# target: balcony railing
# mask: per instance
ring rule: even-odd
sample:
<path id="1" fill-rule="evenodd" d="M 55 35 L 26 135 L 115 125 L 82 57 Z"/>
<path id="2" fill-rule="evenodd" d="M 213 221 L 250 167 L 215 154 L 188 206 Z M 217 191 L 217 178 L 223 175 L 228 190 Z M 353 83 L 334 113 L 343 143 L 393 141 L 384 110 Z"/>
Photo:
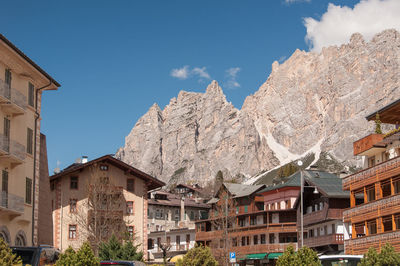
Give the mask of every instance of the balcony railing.
<path id="1" fill-rule="evenodd" d="M 344 244 L 344 235 L 342 234 L 330 234 L 332 235 L 327 235 L 309 238 L 304 239 L 304 245 L 310 247 L 324 246 L 328 245 L 337 244 Z"/>
<path id="2" fill-rule="evenodd" d="M 343 190 L 350 190 L 351 185 L 351 190 L 355 190 L 374 183 L 391 177 L 400 174 L 400 156 L 399 156 L 389 160 L 381 163 L 369 168 L 363 170 L 351 175 L 344 178 L 342 182 Z"/>
<path id="3" fill-rule="evenodd" d="M 379 251 L 380 247 L 384 246 L 386 243 L 390 243 L 397 251 L 400 250 L 400 231 L 393 231 L 395 232 L 390 232 L 369 236 L 362 237 L 348 240 L 345 241 L 345 250 L 346 254 L 359 255 L 364 254 L 368 251 L 369 247 L 373 247 Z"/>
<path id="4" fill-rule="evenodd" d="M 26 151 L 25 146 L 13 140 L 11 140 L 7 137 L 2 134 L 0 134 L 0 156 L 2 153 L 4 158 L 9 160 L 12 163 L 21 163 L 26 157 Z"/>
<path id="5" fill-rule="evenodd" d="M 360 154 L 364 152 L 370 150 L 368 149 L 374 148 L 374 145 L 382 141 L 383 139 L 383 134 L 371 134 L 353 143 L 353 151 L 355 156 Z"/>
<path id="6" fill-rule="evenodd" d="M 345 222 L 352 220 L 353 223 L 355 223 L 375 218 L 379 216 L 383 216 L 395 213 L 400 212 L 400 194 L 398 194 L 381 199 L 348 209 L 343 212 L 343 218 Z"/>
<path id="7" fill-rule="evenodd" d="M 25 112 L 27 105 L 27 101 L 26 96 L 14 88 L 11 87 L 2 80 L 0 78 L 0 105 L 3 107 L 12 114 L 22 114 Z"/>
<path id="8" fill-rule="evenodd" d="M 0 211 L 3 212 L 9 212 L 10 214 L 14 214 L 21 215 L 24 211 L 24 198 L 13 194 L 8 193 L 4 191 L 0 191 L 1 202 L 0 203 Z"/>
<path id="9" fill-rule="evenodd" d="M 308 213 L 303 216 L 303 222 L 305 226 L 311 224 L 317 223 L 323 221 L 331 219 L 342 219 L 342 215 L 343 211 L 342 209 L 332 209 L 326 204 L 325 204 L 323 209 L 319 211 Z"/>

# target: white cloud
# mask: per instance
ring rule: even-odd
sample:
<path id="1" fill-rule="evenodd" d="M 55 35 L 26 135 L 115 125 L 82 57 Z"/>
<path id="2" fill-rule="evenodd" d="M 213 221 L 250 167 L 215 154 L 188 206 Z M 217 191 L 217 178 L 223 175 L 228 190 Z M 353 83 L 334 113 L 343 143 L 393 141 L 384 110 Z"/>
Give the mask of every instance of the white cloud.
<path id="1" fill-rule="evenodd" d="M 226 75 L 228 79 L 227 82 L 227 87 L 230 88 L 236 88 L 240 87 L 240 85 L 237 81 L 237 75 L 241 68 L 237 67 L 233 67 L 226 70 Z"/>
<path id="2" fill-rule="evenodd" d="M 210 75 L 208 73 L 206 69 L 206 67 L 198 68 L 200 67 L 196 67 L 194 68 L 193 68 L 192 72 L 194 75 L 198 75 L 201 78 L 210 79 Z"/>
<path id="3" fill-rule="evenodd" d="M 340 45 L 349 41 L 352 34 L 357 32 L 362 34 L 367 42 L 376 34 L 386 29 L 394 28 L 400 30 L 400 0 L 362 0 L 352 8 L 345 6 L 337 6 L 330 3 L 327 10 L 322 16 L 320 21 L 310 17 L 304 18 L 304 24 L 307 29 L 307 34 L 305 38 L 309 44 L 309 48 L 314 51 L 319 51 L 324 47 L 332 45 Z"/>
<path id="4" fill-rule="evenodd" d="M 189 66 L 183 66 L 185 67 L 174 69 L 172 69 L 170 75 L 171 73 L 171 76 L 179 79 L 184 80 L 188 78 L 189 76 Z"/>

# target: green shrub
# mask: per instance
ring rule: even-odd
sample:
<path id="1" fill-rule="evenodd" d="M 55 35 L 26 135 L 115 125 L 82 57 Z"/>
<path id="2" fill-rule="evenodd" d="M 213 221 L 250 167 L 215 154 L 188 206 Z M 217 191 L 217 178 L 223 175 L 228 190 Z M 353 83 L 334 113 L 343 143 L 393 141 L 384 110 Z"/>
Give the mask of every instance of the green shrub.
<path id="1" fill-rule="evenodd" d="M 22 264 L 21 258 L 16 256 L 18 255 L 12 253 L 12 251 L 4 240 L 4 239 L 0 237 L 0 265 L 5 266 L 11 266 L 17 264 Z"/>
<path id="2" fill-rule="evenodd" d="M 179 259 L 177 263 L 175 264 L 178 266 L 216 266 L 219 264 L 218 263 L 213 256 L 210 249 L 201 245 L 196 245 L 196 246 L 188 251 L 183 258 L 184 259 Z"/>
<path id="3" fill-rule="evenodd" d="M 394 248 L 388 243 L 387 242 L 383 248 L 382 246 L 381 252 L 379 255 L 375 249 L 376 248 L 370 247 L 368 251 L 364 256 L 364 257 L 359 264 L 359 265 L 364 266 L 393 266 L 400 265 L 400 254 L 395 252 Z"/>
<path id="4" fill-rule="evenodd" d="M 277 263 L 278 266 L 301 266 L 305 265 L 312 266 L 319 266 L 322 264 L 321 263 L 316 252 L 309 248 L 305 246 L 298 250 L 298 252 L 295 252 L 293 247 L 289 246 L 282 255 L 278 258 Z"/>
<path id="5" fill-rule="evenodd" d="M 76 252 L 70 247 L 63 253 L 60 256 L 56 263 L 57 266 L 92 266 L 99 265 L 99 259 L 94 255 L 93 251 L 88 242 L 84 242 L 80 249 Z"/>

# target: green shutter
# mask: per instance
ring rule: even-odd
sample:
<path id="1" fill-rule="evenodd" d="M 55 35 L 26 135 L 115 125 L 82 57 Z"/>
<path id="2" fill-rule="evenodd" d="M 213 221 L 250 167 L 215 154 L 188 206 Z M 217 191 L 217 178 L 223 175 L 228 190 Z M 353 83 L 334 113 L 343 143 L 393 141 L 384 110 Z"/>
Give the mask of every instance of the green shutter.
<path id="1" fill-rule="evenodd" d="M 27 153 L 32 154 L 33 154 L 33 130 L 29 128 L 27 128 Z"/>
<path id="2" fill-rule="evenodd" d="M 247 213 L 248 211 L 248 206 L 244 206 L 244 212 Z"/>

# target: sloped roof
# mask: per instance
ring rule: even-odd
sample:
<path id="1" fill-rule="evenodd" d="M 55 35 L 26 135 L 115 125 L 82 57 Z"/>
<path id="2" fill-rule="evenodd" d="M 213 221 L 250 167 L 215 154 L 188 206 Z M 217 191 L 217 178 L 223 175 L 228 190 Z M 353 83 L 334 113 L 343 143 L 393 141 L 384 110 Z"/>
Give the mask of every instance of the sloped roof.
<path id="1" fill-rule="evenodd" d="M 181 200 L 179 196 L 168 192 L 162 191 L 157 191 L 156 194 L 160 194 L 167 195 L 167 199 L 148 199 L 148 204 L 151 205 L 158 205 L 167 206 L 180 207 L 181 205 Z M 197 201 L 191 198 L 186 198 L 185 197 L 184 202 L 185 207 L 209 208 L 211 207 L 211 206 L 207 204 L 200 201 L 196 202 Z"/>
<path id="2" fill-rule="evenodd" d="M 232 183 L 223 183 L 223 184 L 233 196 L 233 198 L 238 198 L 248 196 L 256 192 L 266 186 L 264 185 L 247 185 Z"/>
<path id="3" fill-rule="evenodd" d="M 129 173 L 145 181 L 148 187 L 148 190 L 153 190 L 153 189 L 161 187 L 166 184 L 160 180 L 145 173 L 127 164 L 122 161 L 115 158 L 111 155 L 105 155 L 98 158 L 90 161 L 86 163 L 75 163 L 69 166 L 65 169 L 58 173 L 54 175 L 50 176 L 50 180 L 52 180 L 63 177 L 63 176 L 68 175 L 74 172 L 82 169 L 97 163 L 106 162 L 111 164 L 121 169 L 127 173 Z"/>
<path id="4" fill-rule="evenodd" d="M 323 171 L 317 170 L 304 170 L 304 180 L 306 184 L 312 186 L 316 186 L 318 190 L 324 195 L 331 198 L 348 198 L 350 194 L 349 191 L 343 191 L 342 186 L 342 179 L 335 174 Z M 285 187 L 301 187 L 300 179 L 301 180 L 300 172 L 299 171 L 286 178 L 283 178 L 281 183 L 275 185 L 269 186 L 258 192 L 260 193 L 269 191 Z"/>

